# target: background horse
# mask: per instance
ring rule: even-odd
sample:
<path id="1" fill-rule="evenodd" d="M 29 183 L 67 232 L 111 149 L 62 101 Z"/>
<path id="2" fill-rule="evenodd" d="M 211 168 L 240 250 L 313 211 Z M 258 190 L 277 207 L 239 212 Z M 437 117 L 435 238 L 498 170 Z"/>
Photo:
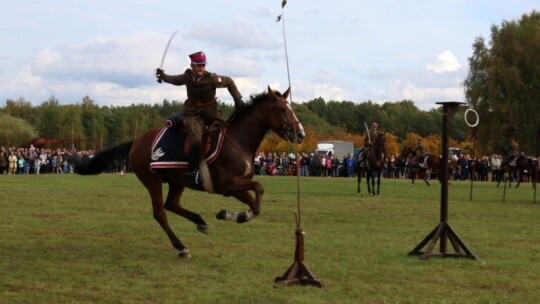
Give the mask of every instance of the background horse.
<path id="1" fill-rule="evenodd" d="M 514 156 L 507 156 L 503 158 L 501 165 L 501 173 L 504 179 L 509 182 L 509 187 L 511 187 L 511 180 L 515 177 L 517 181 L 515 188 L 518 188 L 520 184 L 523 179 L 524 175 L 528 175 L 534 187 L 537 179 L 536 174 L 536 161 L 531 158 L 527 157 L 523 155 L 518 155 L 514 167 L 510 163 L 514 158 Z M 502 178 L 498 178 L 497 186 L 498 188 Z"/>
<path id="2" fill-rule="evenodd" d="M 272 130 L 285 140 L 302 142 L 305 132 L 287 100 L 290 89 L 282 94 L 268 87 L 268 92 L 251 97 L 251 101 L 245 107 L 234 112 L 226 122 L 223 147 L 216 159 L 208 165 L 215 193 L 225 196 L 232 196 L 249 206 L 248 210 L 236 213 L 222 209 L 215 217 L 222 220 L 232 220 L 242 224 L 260 214 L 260 204 L 264 190 L 260 183 L 252 180 L 254 173 L 254 155 L 268 130 Z M 149 169 L 153 142 L 161 129 L 152 129 L 135 140 L 103 151 L 86 161 L 79 161 L 75 166 L 76 173 L 83 175 L 100 174 L 117 159 L 124 157 L 129 153 L 129 162 L 135 174 L 148 191 L 152 202 L 154 219 L 158 222 L 169 238 L 172 244 L 179 252 L 179 257 L 190 257 L 189 251 L 175 234 L 168 223 L 166 210 L 181 216 L 194 223 L 199 231 L 206 234 L 208 230 L 207 225 L 200 215 L 182 207 L 180 203 L 180 197 L 186 187 L 195 190 L 204 191 L 203 185 L 195 183 L 186 176 L 187 168 Z M 164 205 L 161 186 L 164 182 L 169 183 L 169 191 Z M 254 198 L 249 191 L 254 191 Z"/>
<path id="3" fill-rule="evenodd" d="M 422 178 L 429 187 L 430 185 L 426 177 L 428 176 L 436 176 L 440 180 L 440 170 L 441 160 L 439 157 L 432 155 L 420 156 L 416 156 L 415 152 L 410 147 L 404 146 L 401 154 L 403 158 L 405 158 L 407 165 L 407 171 L 411 178 L 411 184 L 414 184 L 416 177 L 417 173 L 421 173 Z"/>
<path id="4" fill-rule="evenodd" d="M 357 180 L 358 184 L 357 193 L 360 193 L 360 188 L 361 178 L 362 172 L 365 172 L 367 184 L 368 192 L 371 195 L 380 195 L 380 178 L 385 164 L 386 158 L 386 141 L 384 132 L 379 132 L 379 134 L 375 140 L 371 147 L 366 148 L 365 152 L 364 161 L 364 167 L 361 166 L 360 162 L 357 162 Z M 377 179 L 377 189 L 375 192 L 375 176 Z"/>

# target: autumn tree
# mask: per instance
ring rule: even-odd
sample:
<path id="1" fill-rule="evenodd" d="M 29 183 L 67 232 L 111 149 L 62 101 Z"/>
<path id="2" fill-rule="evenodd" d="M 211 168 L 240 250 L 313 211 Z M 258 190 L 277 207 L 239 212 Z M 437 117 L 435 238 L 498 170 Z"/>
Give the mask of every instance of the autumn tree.
<path id="1" fill-rule="evenodd" d="M 490 147 L 497 152 L 506 150 L 507 136 L 506 131 L 511 124 L 517 129 L 516 136 L 522 150 L 529 154 L 538 153 L 538 138 L 540 130 L 540 102 L 536 99 L 540 97 L 540 13 L 534 11 L 529 14 L 525 14 L 517 21 L 504 21 L 500 26 L 492 25 L 491 30 L 491 41 L 487 44 L 483 37 L 476 38 L 473 44 L 473 54 L 469 59 L 469 71 L 464 83 L 465 94 L 467 102 L 478 111 L 481 121 L 478 140 L 480 145 L 484 147 Z"/>

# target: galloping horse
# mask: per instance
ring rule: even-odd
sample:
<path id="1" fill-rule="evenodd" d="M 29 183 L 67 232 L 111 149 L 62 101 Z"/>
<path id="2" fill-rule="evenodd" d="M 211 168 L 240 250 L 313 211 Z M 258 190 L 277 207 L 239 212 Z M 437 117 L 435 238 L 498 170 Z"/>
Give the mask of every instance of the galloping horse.
<path id="1" fill-rule="evenodd" d="M 514 156 L 507 156 L 503 158 L 501 165 L 501 174 L 503 174 L 503 178 L 509 182 L 509 187 L 511 187 L 511 180 L 510 176 L 517 172 L 517 183 L 515 188 L 518 188 L 521 182 L 522 178 L 526 173 L 529 174 L 531 180 L 534 188 L 537 179 L 536 174 L 536 160 L 523 155 L 518 155 L 514 167 L 509 163 L 513 160 Z M 498 180 L 497 186 L 498 188 L 502 178 Z"/>
<path id="2" fill-rule="evenodd" d="M 440 182 L 440 173 L 439 175 L 441 160 L 439 157 L 432 155 L 421 157 L 423 156 L 416 156 L 415 152 L 409 147 L 404 146 L 401 156 L 406 160 L 407 166 L 407 170 L 411 177 L 411 184 L 413 184 L 416 178 L 416 174 L 420 171 L 422 178 L 429 187 L 431 185 L 426 178 L 429 170 L 431 174 L 436 175 Z"/>
<path id="3" fill-rule="evenodd" d="M 260 214 L 260 204 L 264 190 L 260 183 L 252 180 L 254 173 L 254 155 L 268 130 L 272 130 L 285 140 L 301 142 L 306 133 L 287 100 L 290 92 L 290 88 L 282 94 L 268 87 L 268 92 L 251 97 L 251 102 L 231 115 L 225 124 L 223 142 L 221 151 L 215 160 L 208 165 L 214 192 L 226 196 L 232 196 L 248 206 L 248 210 L 236 213 L 221 209 L 215 217 L 222 220 L 232 220 L 242 224 Z M 208 226 L 199 214 L 183 208 L 180 204 L 180 197 L 186 187 L 199 191 L 204 191 L 203 185 L 197 184 L 186 176 L 187 168 L 150 169 L 153 142 L 162 129 L 152 129 L 135 140 L 103 151 L 86 161 L 79 161 L 75 166 L 76 173 L 83 175 L 100 174 L 116 159 L 124 157 L 129 153 L 129 161 L 135 174 L 148 191 L 152 202 L 154 219 L 158 222 L 169 238 L 173 246 L 178 250 L 181 258 L 191 257 L 189 251 L 175 234 L 168 223 L 166 209 L 193 222 L 201 233 L 208 234 Z M 169 183 L 169 191 L 164 205 L 161 186 L 164 182 Z M 254 191 L 254 198 L 249 191 Z"/>
<path id="4" fill-rule="evenodd" d="M 361 193 L 360 187 L 362 171 L 366 172 L 366 178 L 369 195 L 380 195 L 380 179 L 382 172 L 386 159 L 385 157 L 386 153 L 386 141 L 384 132 L 379 132 L 379 134 L 375 140 L 371 147 L 366 148 L 364 157 L 365 161 L 364 167 L 363 168 L 359 162 L 357 162 L 357 181 L 358 185 L 357 189 L 357 193 Z M 375 175 L 377 178 L 377 189 L 375 192 Z"/>

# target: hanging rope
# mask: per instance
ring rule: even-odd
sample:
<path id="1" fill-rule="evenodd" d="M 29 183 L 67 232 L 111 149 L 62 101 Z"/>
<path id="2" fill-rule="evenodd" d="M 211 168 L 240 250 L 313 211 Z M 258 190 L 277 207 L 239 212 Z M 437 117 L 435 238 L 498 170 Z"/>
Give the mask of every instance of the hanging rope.
<path id="1" fill-rule="evenodd" d="M 298 167 L 300 161 L 299 157 L 298 148 L 298 140 L 297 135 L 296 124 L 293 124 L 294 128 L 295 138 L 294 146 L 295 148 L 296 170 L 297 184 L 297 210 L 295 214 L 296 228 L 300 230 L 301 224 L 301 215 L 300 192 L 300 171 Z M 286 63 L 288 82 L 290 91 L 291 108 L 293 105 L 293 92 L 291 84 L 290 72 L 287 46 L 285 24 L 285 13 L 284 9 L 287 3 L 287 0 L 283 0 L 281 4 L 282 9 L 282 13 L 277 18 L 276 22 L 282 22 L 282 28 L 284 44 L 284 48 Z M 293 115 L 294 111 L 290 113 Z M 295 119 L 292 116 L 291 119 Z"/>

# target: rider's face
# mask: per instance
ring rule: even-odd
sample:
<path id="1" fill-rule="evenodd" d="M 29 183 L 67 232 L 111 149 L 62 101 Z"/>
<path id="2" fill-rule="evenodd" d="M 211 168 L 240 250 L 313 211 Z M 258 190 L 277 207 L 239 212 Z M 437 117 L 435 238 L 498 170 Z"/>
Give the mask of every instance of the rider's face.
<path id="1" fill-rule="evenodd" d="M 205 64 L 191 64 L 191 66 L 193 70 L 198 76 L 202 76 L 204 74 L 205 70 Z"/>

